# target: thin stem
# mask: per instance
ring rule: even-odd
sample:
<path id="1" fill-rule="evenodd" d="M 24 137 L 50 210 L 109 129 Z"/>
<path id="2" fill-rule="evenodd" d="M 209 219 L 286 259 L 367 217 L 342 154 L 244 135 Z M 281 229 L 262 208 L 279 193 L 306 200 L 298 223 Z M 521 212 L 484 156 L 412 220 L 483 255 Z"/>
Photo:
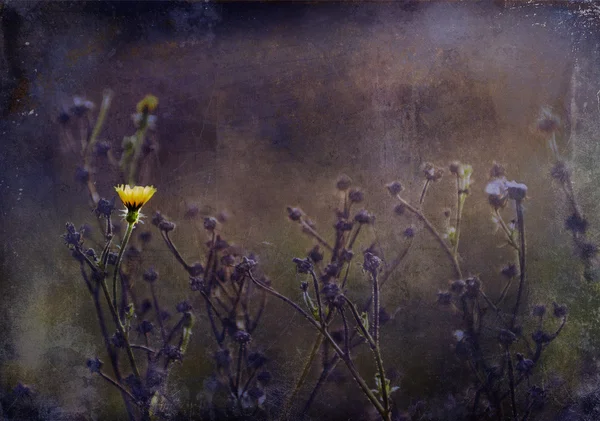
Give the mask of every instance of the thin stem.
<path id="1" fill-rule="evenodd" d="M 235 396 L 239 399 L 240 395 L 240 391 L 239 388 L 240 384 L 241 368 L 242 357 L 244 352 L 244 344 L 240 343 L 239 347 L 237 364 L 236 377 L 235 385 L 236 389 L 235 392 Z"/>
<path id="2" fill-rule="evenodd" d="M 311 235 L 320 243 L 326 248 L 330 251 L 333 251 L 334 249 L 331 245 L 316 232 L 307 222 L 301 219 L 300 222 L 304 230 L 305 230 Z"/>
<path id="3" fill-rule="evenodd" d="M 172 253 L 178 262 L 183 266 L 186 271 L 190 272 L 191 268 L 191 266 L 187 264 L 170 238 L 168 232 L 162 231 L 161 229 L 161 235 L 163 238 L 169 249 Z"/>
<path id="4" fill-rule="evenodd" d="M 517 223 L 518 225 L 520 245 L 519 250 L 520 279 L 516 303 L 513 312 L 513 316 L 511 326 L 514 328 L 522 297 L 523 291 L 525 286 L 526 264 L 526 248 L 524 218 L 522 200 L 516 200 Z"/>
<path id="5" fill-rule="evenodd" d="M 381 381 L 381 395 L 383 402 L 383 406 L 386 414 L 390 414 L 389 399 L 388 392 L 386 386 L 386 377 L 380 350 L 376 342 L 365 328 L 354 304 L 344 297 L 344 300 L 350 309 L 355 319 L 360 330 L 362 331 L 363 335 L 367 340 L 374 355 L 379 374 Z"/>
<path id="6" fill-rule="evenodd" d="M 139 349 L 145 351 L 149 353 L 156 353 L 157 351 L 150 348 L 148 346 L 136 344 L 130 344 L 130 347 L 133 349 Z"/>
<path id="7" fill-rule="evenodd" d="M 371 274 L 373 286 L 373 338 L 374 342 L 377 347 L 379 346 L 379 313 L 380 309 L 379 290 L 378 277 L 376 271 L 373 271 Z"/>
<path id="8" fill-rule="evenodd" d="M 323 315 L 323 311 L 321 299 L 320 295 L 319 286 L 318 280 L 314 271 L 311 268 L 310 273 L 313 280 L 313 281 L 317 303 L 318 308 L 319 320 L 322 326 L 325 326 L 325 320 Z"/>
<path id="9" fill-rule="evenodd" d="M 455 234 L 454 253 L 457 257 L 458 253 L 458 249 L 460 237 L 461 224 L 462 220 L 462 216 L 464 205 L 467 195 L 467 193 L 459 189 L 457 195 L 458 199 L 457 204 L 456 228 Z M 459 183 L 459 177 L 457 174 L 457 186 Z"/>
<path id="10" fill-rule="evenodd" d="M 286 403 L 282 412 L 284 418 L 287 418 L 288 412 L 298 392 L 304 383 L 309 373 L 313 363 L 317 355 L 323 341 L 323 336 L 321 333 L 317 333 L 313 346 L 307 359 L 306 360 L 303 370 L 293 390 Z"/>
<path id="11" fill-rule="evenodd" d="M 411 212 L 419 219 L 424 223 L 426 227 L 434 237 L 435 237 L 442 247 L 451 261 L 456 274 L 459 279 L 462 278 L 462 273 L 459 262 L 453 252 L 450 248 L 447 243 L 431 223 L 425 216 L 421 211 L 415 208 L 406 201 L 399 196 L 401 195 L 396 195 L 397 199 Z"/>
<path id="12" fill-rule="evenodd" d="M 115 265 L 113 276 L 113 299 L 112 303 L 114 308 L 117 309 L 117 278 L 119 273 L 123 255 L 125 251 L 127 245 L 130 239 L 135 223 L 128 223 L 126 232 L 122 242 L 120 248 Z"/>
<path id="13" fill-rule="evenodd" d="M 513 420 L 516 421 L 518 419 L 516 402 L 515 391 L 515 386 L 513 366 L 512 360 L 508 346 L 505 346 L 505 354 L 506 360 L 508 367 L 509 385 L 511 401 Z"/>
<path id="14" fill-rule="evenodd" d="M 134 356 L 127 336 L 122 325 L 118 315 L 115 307 L 111 299 L 105 279 L 102 279 L 101 283 L 102 289 L 108 304 L 112 316 L 119 333 L 123 339 L 125 343 L 125 347 L 130 363 L 133 372 L 137 379 L 140 379 L 140 374 L 136 364 Z"/>
<path id="15" fill-rule="evenodd" d="M 151 293 L 153 300 L 154 306 L 163 341 L 165 346 L 167 344 L 166 339 L 167 339 L 165 330 L 159 305 L 153 281 L 150 283 Z"/>
<path id="16" fill-rule="evenodd" d="M 134 396 L 119 383 L 104 373 L 100 371 L 97 371 L 99 375 L 106 380 L 115 387 L 119 389 L 122 393 L 126 395 L 134 402 L 136 402 L 136 400 Z"/>
<path id="17" fill-rule="evenodd" d="M 390 419 L 390 414 L 382 405 L 358 372 L 351 359 L 342 351 L 326 329 L 318 323 L 295 303 L 288 298 L 279 293 L 270 287 L 263 284 L 254 277 L 250 271 L 248 271 L 248 275 L 255 284 L 266 291 L 290 305 L 306 318 L 316 329 L 324 335 L 340 358 L 343 360 L 350 371 L 353 377 L 372 404 L 380 414 L 384 420 L 389 421 Z"/>
<path id="18" fill-rule="evenodd" d="M 421 193 L 419 201 L 419 205 L 422 206 L 423 202 L 424 202 L 425 196 L 429 186 L 430 182 L 430 180 L 428 179 L 426 180 Z"/>
<path id="19" fill-rule="evenodd" d="M 518 251 L 519 247 L 515 241 L 512 234 L 510 229 L 508 227 L 500 214 L 498 209 L 496 209 L 495 212 L 496 218 L 502 228 L 504 232 L 507 237 L 509 243 L 514 249 Z"/>

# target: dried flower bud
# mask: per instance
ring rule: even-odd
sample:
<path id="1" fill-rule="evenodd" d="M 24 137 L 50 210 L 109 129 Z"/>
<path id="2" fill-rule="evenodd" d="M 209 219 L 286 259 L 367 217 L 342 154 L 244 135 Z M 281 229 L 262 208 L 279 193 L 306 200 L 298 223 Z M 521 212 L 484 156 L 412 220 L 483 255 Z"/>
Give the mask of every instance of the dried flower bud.
<path id="1" fill-rule="evenodd" d="M 431 163 L 426 163 L 424 166 L 423 171 L 425 178 L 429 181 L 435 182 L 442 178 L 443 174 L 443 169 L 437 167 Z"/>
<path id="2" fill-rule="evenodd" d="M 535 365 L 533 361 L 524 357 L 522 354 L 516 352 L 516 356 L 518 361 L 516 365 L 516 370 L 527 376 L 531 374 L 531 372 Z"/>
<path id="3" fill-rule="evenodd" d="M 541 304 L 534 306 L 534 307 L 532 311 L 533 316 L 538 317 L 543 317 L 545 314 L 546 310 L 546 306 L 542 304 Z"/>
<path id="4" fill-rule="evenodd" d="M 350 222 L 343 220 L 338 220 L 334 226 L 334 228 L 338 231 L 351 231 L 353 226 L 354 225 Z"/>
<path id="5" fill-rule="evenodd" d="M 568 312 L 567 306 L 563 304 L 564 305 L 560 305 L 555 302 L 553 302 L 553 306 L 554 308 L 553 313 L 555 317 L 559 318 L 563 318 L 567 316 Z"/>
<path id="6" fill-rule="evenodd" d="M 452 302 L 452 296 L 451 292 L 447 291 L 438 291 L 437 296 L 437 303 L 441 305 L 450 305 Z"/>
<path id="7" fill-rule="evenodd" d="M 361 203 L 364 199 L 364 193 L 359 190 L 353 189 L 349 191 L 348 197 L 351 203 Z"/>
<path id="8" fill-rule="evenodd" d="M 498 339 L 499 342 L 503 345 L 508 346 L 515 342 L 516 342 L 517 338 L 515 334 L 511 331 L 507 329 L 502 329 L 499 334 Z"/>
<path id="9" fill-rule="evenodd" d="M 176 307 L 177 312 L 182 313 L 189 312 L 192 308 L 191 304 L 190 303 L 186 301 L 181 301 L 183 302 L 178 303 Z"/>
<path id="10" fill-rule="evenodd" d="M 138 326 L 137 331 L 142 334 L 147 334 L 152 332 L 154 328 L 154 325 L 150 322 L 146 320 L 143 320 Z"/>
<path id="11" fill-rule="evenodd" d="M 493 178 L 501 178 L 505 177 L 506 173 L 506 172 L 505 168 L 501 165 L 495 162 L 494 162 L 491 169 L 490 170 L 490 177 Z"/>
<path id="12" fill-rule="evenodd" d="M 352 180 L 347 175 L 343 175 L 341 176 L 340 176 L 336 184 L 337 189 L 341 191 L 345 191 L 346 190 L 351 186 L 352 182 Z"/>
<path id="13" fill-rule="evenodd" d="M 301 220 L 303 213 L 301 209 L 297 208 L 287 207 L 288 215 L 289 219 L 296 222 Z"/>
<path id="14" fill-rule="evenodd" d="M 320 248 L 317 244 L 308 254 L 308 259 L 309 257 L 311 261 L 315 263 L 318 263 L 323 260 L 324 256 L 322 252 L 321 254 Z"/>
<path id="15" fill-rule="evenodd" d="M 451 282 L 450 287 L 450 291 L 455 294 L 460 295 L 464 290 L 466 286 L 466 282 L 463 280 L 458 279 L 460 280 L 455 280 Z"/>
<path id="16" fill-rule="evenodd" d="M 401 183 L 398 181 L 393 181 L 395 182 L 387 183 L 386 187 L 391 195 L 394 196 L 398 195 L 399 193 L 403 191 L 403 187 Z"/>
<path id="17" fill-rule="evenodd" d="M 91 373 L 98 373 L 100 372 L 103 365 L 103 362 L 96 357 L 93 359 L 88 359 L 86 364 Z"/>
<path id="18" fill-rule="evenodd" d="M 574 213 L 566 219 L 565 224 L 566 229 L 571 231 L 575 233 L 579 233 L 583 234 L 586 232 L 588 224 L 587 220 L 582 217 L 577 213 Z"/>
<path id="19" fill-rule="evenodd" d="M 365 210 L 360 210 L 355 216 L 354 220 L 360 224 L 369 224 L 373 222 L 374 218 L 370 213 Z"/>
<path id="20" fill-rule="evenodd" d="M 102 216 L 106 218 L 110 217 L 115 208 L 115 197 L 110 201 L 102 197 L 98 202 L 94 211 L 97 217 Z"/>
<path id="21" fill-rule="evenodd" d="M 368 251 L 364 253 L 364 259 L 363 268 L 364 270 L 373 274 L 378 270 L 382 262 L 382 260 L 374 254 Z"/>
<path id="22" fill-rule="evenodd" d="M 470 277 L 465 280 L 466 286 L 466 295 L 471 298 L 476 298 L 478 295 L 480 291 L 481 287 L 481 282 L 477 277 L 473 276 L 474 277 Z"/>
<path id="23" fill-rule="evenodd" d="M 293 261 L 296 264 L 298 273 L 304 274 L 308 273 L 312 270 L 312 266 L 311 262 L 307 259 L 293 258 L 292 262 Z"/>
<path id="24" fill-rule="evenodd" d="M 461 163 L 457 161 L 453 161 L 455 162 L 450 163 L 449 168 L 450 173 L 458 176 L 461 165 Z"/>
<path id="25" fill-rule="evenodd" d="M 234 335 L 234 340 L 239 343 L 242 344 L 246 344 L 250 342 L 251 340 L 251 335 L 247 332 L 243 330 L 238 330 Z"/>
<path id="26" fill-rule="evenodd" d="M 176 224 L 167 220 L 163 220 L 158 224 L 158 228 L 162 231 L 166 232 L 170 232 L 174 230 L 176 226 Z"/>
<path id="27" fill-rule="evenodd" d="M 144 272 L 143 277 L 144 280 L 151 283 L 156 281 L 158 278 L 158 272 L 152 267 L 151 267 Z"/>
<path id="28" fill-rule="evenodd" d="M 517 201 L 521 201 L 526 197 L 527 191 L 527 186 L 524 184 L 515 182 L 514 180 L 510 182 L 506 182 L 506 186 L 508 191 L 508 195 L 510 199 Z"/>
<path id="29" fill-rule="evenodd" d="M 216 228 L 217 224 L 217 219 L 213 217 L 208 217 L 204 219 L 204 224 L 203 222 L 204 228 L 208 231 L 212 231 Z"/>
<path id="30" fill-rule="evenodd" d="M 511 279 L 517 276 L 518 275 L 518 271 L 517 266 L 511 263 L 502 268 L 501 273 L 504 276 L 509 279 Z"/>
<path id="31" fill-rule="evenodd" d="M 198 276 L 194 277 L 190 277 L 189 282 L 191 291 L 200 291 L 205 289 L 205 284 L 204 280 L 201 276 Z"/>
<path id="32" fill-rule="evenodd" d="M 395 214 L 400 216 L 404 214 L 406 210 L 406 207 L 403 203 L 396 205 L 394 209 Z"/>

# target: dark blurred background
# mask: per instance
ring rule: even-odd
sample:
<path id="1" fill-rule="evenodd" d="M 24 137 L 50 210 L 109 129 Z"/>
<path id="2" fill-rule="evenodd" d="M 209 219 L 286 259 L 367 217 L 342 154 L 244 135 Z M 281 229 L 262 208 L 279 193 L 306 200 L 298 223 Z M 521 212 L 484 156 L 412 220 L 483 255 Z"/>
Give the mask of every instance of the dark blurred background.
<path id="1" fill-rule="evenodd" d="M 88 373 L 84 360 L 103 351 L 89 296 L 60 237 L 66 221 L 94 224 L 85 188 L 75 181 L 76 160 L 61 153 L 59 115 L 78 95 L 100 104 L 103 89 L 113 89 L 114 97 L 102 137 L 116 146 L 134 130 L 130 117 L 138 101 L 149 92 L 159 97 L 157 131 L 160 147 L 151 182 L 159 188 L 146 213 L 159 209 L 181 225 L 175 236 L 187 256 L 200 256 L 198 245 L 205 238 L 200 224 L 183 219 L 191 204 L 210 215 L 225 209 L 232 217 L 225 229 L 230 239 L 255 252 L 275 287 L 299 299 L 298 281 L 290 258 L 304 254 L 313 243 L 286 219 L 285 206 L 300 206 L 328 233 L 338 201 L 334 181 L 344 172 L 366 192 L 366 206 L 378 216 L 376 226 L 361 242 L 362 249 L 376 239 L 393 251 L 404 228 L 415 220 L 395 218 L 384 184 L 399 178 L 415 200 L 421 187 L 420 168 L 427 160 L 445 166 L 451 159 L 473 164 L 476 183 L 467 205 L 460 251 L 467 272 L 481 275 L 491 295 L 500 293 L 496 273 L 512 254 L 499 246 L 483 191 L 493 161 L 504 164 L 510 177 L 528 184 L 530 194 L 526 211 L 531 269 L 530 304 L 537 300 L 578 302 L 583 282 L 563 222 L 566 210 L 560 193 L 549 177 L 552 158 L 545 139 L 536 129 L 536 122 L 544 106 L 560 118 L 559 149 L 575 163 L 575 182 L 592 225 L 599 229 L 597 167 L 600 8 L 592 2 L 510 2 L 506 1 L 341 3 L 69 2 L 6 1 L 1 4 L 0 83 L 0 217 L 2 241 L 0 281 L 0 387 L 11 388 L 20 380 L 59 405 L 63 413 L 104 415 L 121 409 L 118 395 Z M 401 271 L 386 287 L 384 305 L 397 316 L 384 329 L 384 358 L 397 371 L 401 388 L 397 400 L 406 406 L 416 399 L 440 399 L 458 391 L 453 379 L 466 374 L 449 349 L 455 325 L 435 306 L 435 292 L 444 287 L 452 273 L 426 231 L 418 233 L 414 247 Z M 309 327 L 289 309 L 271 300 L 257 342 L 262 343 L 277 377 L 272 393 L 286 393 L 302 367 L 302 356 L 314 336 Z M 573 394 L 590 384 L 596 340 L 591 331 L 598 316 L 593 307 L 572 321 L 545 372 Z M 182 401 L 200 400 L 214 347 L 201 310 L 189 357 L 175 374 Z M 342 371 L 341 384 L 330 384 L 315 403 L 313 419 L 341 419 L 360 410 L 363 397 L 347 372 Z M 157 238 L 149 253 L 162 275 L 161 296 L 171 305 L 192 295 L 185 276 Z M 442 209 L 453 205 L 450 179 L 432 188 L 426 208 L 434 221 L 442 222 Z M 99 176 L 99 194 L 111 196 L 114 178 Z M 354 283 L 364 282 L 357 269 Z"/>

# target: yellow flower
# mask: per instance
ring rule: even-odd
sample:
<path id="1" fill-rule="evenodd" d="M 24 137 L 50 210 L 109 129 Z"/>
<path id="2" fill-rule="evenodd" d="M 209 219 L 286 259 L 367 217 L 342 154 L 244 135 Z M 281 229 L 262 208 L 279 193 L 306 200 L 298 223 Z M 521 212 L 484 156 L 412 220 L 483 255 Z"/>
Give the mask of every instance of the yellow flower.
<path id="1" fill-rule="evenodd" d="M 153 186 L 136 186 L 132 187 L 128 185 L 120 185 L 115 187 L 115 189 L 119 195 L 128 212 L 126 218 L 127 222 L 132 223 L 138 222 L 139 218 L 139 211 L 144 204 L 149 201 L 156 191 L 157 189 Z"/>
<path id="2" fill-rule="evenodd" d="M 153 112 L 157 108 L 158 104 L 158 99 L 155 95 L 147 94 L 142 100 L 137 103 L 136 107 L 137 113 L 148 113 Z"/>

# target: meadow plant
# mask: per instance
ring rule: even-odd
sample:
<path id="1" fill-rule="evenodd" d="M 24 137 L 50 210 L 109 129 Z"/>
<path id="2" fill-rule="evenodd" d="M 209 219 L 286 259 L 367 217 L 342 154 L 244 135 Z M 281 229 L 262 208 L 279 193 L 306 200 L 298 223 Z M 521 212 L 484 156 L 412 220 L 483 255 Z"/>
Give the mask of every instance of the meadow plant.
<path id="1" fill-rule="evenodd" d="M 265 416 L 266 387 L 271 379 L 271 373 L 264 369 L 268 359 L 252 339 L 252 335 L 258 327 L 266 305 L 267 294 L 253 285 L 242 265 L 245 261 L 243 248 L 230 244 L 222 237 L 221 227 L 225 221 L 225 216 L 204 218 L 203 227 L 207 235 L 205 260 L 189 264 L 179 251 L 170 235 L 177 226 L 157 211 L 151 222 L 159 229 L 165 244 L 189 277 L 189 288 L 201 297 L 216 345 L 214 356 L 215 374 L 205 382 L 209 398 L 208 413 L 215 419 L 243 419 L 250 417 Z M 260 276 L 261 285 L 270 285 L 269 280 L 264 276 Z M 251 254 L 250 258 L 255 263 L 256 257 Z"/>
<path id="2" fill-rule="evenodd" d="M 149 114 L 157 108 L 158 100 L 150 94 L 139 102 L 135 116 L 136 130 L 134 136 L 125 138 L 121 159 L 117 161 L 105 141 L 98 140 L 111 99 L 111 93 L 106 91 L 98 117 L 92 129 L 92 102 L 76 99 L 69 115 L 62 113 L 60 120 L 64 126 L 74 117 L 80 130 L 81 163 L 77 171 L 78 180 L 87 186 L 99 225 L 104 221 L 102 252 L 98 253 L 86 244 L 86 227 L 78 228 L 72 223 L 67 223 L 63 238 L 74 259 L 78 262 L 81 276 L 92 298 L 113 376 L 105 369 L 104 362 L 97 357 L 91 358 L 86 362 L 90 372 L 99 375 L 119 391 L 124 401 L 129 418 L 146 420 L 173 413 L 173 404 L 166 390 L 168 374 L 174 363 L 181 361 L 189 343 L 194 318 L 190 306 L 180 305 L 176 308 L 181 315 L 178 321 L 169 326 L 170 313 L 161 309 L 154 285 L 160 276 L 152 267 L 141 274 L 135 262 L 141 252 L 133 243 L 132 235 L 143 217 L 141 210 L 157 191 L 153 186 L 120 185 L 114 188 L 125 208 L 123 214 L 127 227 L 117 249 L 113 244 L 116 228 L 114 222 L 115 199 L 110 200 L 100 197 L 96 189 L 95 166 L 98 159 L 106 158 L 118 168 L 122 178 L 133 180 L 141 163 L 142 151 L 147 144 L 145 134 L 156 118 Z M 149 286 L 152 298 L 139 303 L 132 287 L 134 277 L 141 277 Z M 66 146 L 75 146 L 71 131 L 65 128 L 63 141 Z M 150 240 L 144 233 L 139 237 L 142 244 Z M 142 339 L 142 343 L 135 343 L 134 339 Z M 106 308 L 109 314 L 107 321 Z"/>
<path id="3" fill-rule="evenodd" d="M 542 386 L 533 383 L 533 373 L 539 364 L 542 352 L 559 334 L 565 325 L 567 317 L 567 306 L 553 303 L 552 315 L 558 320 L 558 325 L 553 328 L 548 326 L 546 305 L 536 305 L 532 310 L 532 316 L 536 321 L 529 340 L 524 330 L 523 311 L 526 306 L 524 299 L 527 283 L 526 236 L 523 203 L 527 196 L 527 185 L 507 180 L 504 168 L 496 163 L 490 171 L 490 178 L 485 188 L 494 221 L 504 236 L 506 244 L 515 251 L 515 260 L 504 267 L 499 275 L 505 284 L 500 295 L 493 299 L 485 293 L 483 283 L 479 276 L 472 274 L 464 277 L 459 251 L 459 245 L 463 209 L 471 188 L 472 166 L 453 161 L 449 167 L 450 176 L 455 179 L 456 207 L 454 214 L 454 224 L 447 227 L 446 233 L 442 234 L 430 221 L 421 208 L 429 185 L 442 179 L 442 169 L 427 163 L 423 171 L 425 178 L 418 205 L 413 205 L 403 196 L 400 182 L 388 183 L 388 190 L 399 202 L 395 213 L 402 214 L 409 213 L 418 219 L 442 247 L 455 274 L 448 289 L 437 292 L 437 303 L 452 312 L 460 312 L 463 324 L 454 332 L 456 355 L 469 366 L 475 383 L 474 392 L 464 400 L 463 404 L 471 408 L 462 412 L 464 416 L 474 420 L 489 418 L 504 419 L 506 412 L 512 420 L 526 420 L 531 418 L 532 412 L 543 407 L 546 391 Z M 514 209 L 510 224 L 505 222 L 507 209 Z M 511 291 L 514 295 L 512 304 L 507 302 Z"/>
<path id="4" fill-rule="evenodd" d="M 448 288 L 437 292 L 437 304 L 447 312 L 461 316 L 453 334 L 455 355 L 470 369 L 472 384 L 458 405 L 461 418 L 529 420 L 545 405 L 547 391 L 536 374 L 544 350 L 558 337 L 567 320 L 567 307 L 559 304 L 531 306 L 525 301 L 530 282 L 527 275 L 527 251 L 524 206 L 528 193 L 527 185 L 506 179 L 505 168 L 495 163 L 485 188 L 492 216 L 507 245 L 514 251 L 514 261 L 508 263 L 497 277 L 504 284 L 498 297 L 489 297 L 479 275 L 463 270 L 460 249 L 464 209 L 472 189 L 472 166 L 453 161 L 448 167 L 455 197 L 455 209 L 445 211 L 447 225 L 439 230 L 423 210 L 429 191 L 444 178 L 444 169 L 428 162 L 422 169 L 423 185 L 413 203 L 400 181 L 394 181 L 384 187 L 397 202 L 393 212 L 415 224 L 403 231 L 403 246 L 388 260 L 377 240 L 364 250 L 356 251 L 359 237 L 374 231 L 375 215 L 362 208 L 364 192 L 353 187 L 351 178 L 343 176 L 335 183 L 342 202 L 336 211 L 331 240 L 318 230 L 315 223 L 298 207 L 287 207 L 287 216 L 315 243 L 305 256 L 292 258 L 297 273 L 304 277 L 299 286 L 299 303 L 277 291 L 258 264 L 258 257 L 224 239 L 223 229 L 226 217 L 205 217 L 202 224 L 207 241 L 199 262 L 190 263 L 173 241 L 176 224 L 157 211 L 151 219 L 168 249 L 188 277 L 190 290 L 196 294 L 205 312 L 214 341 L 214 374 L 204 381 L 208 403 L 202 415 L 212 419 L 269 419 L 274 414 L 267 409 L 271 373 L 265 369 L 269 360 L 253 337 L 264 315 L 268 296 L 273 296 L 298 312 L 317 332 L 304 360 L 304 367 L 278 413 L 280 420 L 306 415 L 331 374 L 342 361 L 380 419 L 441 419 L 422 405 L 413 405 L 404 413 L 394 402 L 392 394 L 400 388 L 392 384 L 386 371 L 381 344 L 382 326 L 391 318 L 382 306 L 383 285 L 393 278 L 409 252 L 417 230 L 428 233 L 441 248 L 448 261 L 451 279 Z M 152 237 L 148 230 L 134 237 L 142 218 L 141 210 L 156 193 L 155 187 L 139 185 L 151 178 L 147 160 L 159 147 L 154 132 L 158 100 L 151 94 L 139 102 L 132 117 L 136 129 L 134 135 L 125 137 L 118 154 L 100 135 L 113 94 L 106 91 L 96 121 L 92 119 L 93 103 L 77 97 L 69 111 L 60 115 L 63 150 L 79 157 L 76 179 L 85 185 L 103 233 L 100 253 L 89 247 L 86 229 L 67 222 L 64 238 L 93 301 L 112 375 L 98 356 L 87 360 L 88 369 L 112 385 L 121 394 L 130 420 L 171 418 L 181 410 L 167 387 L 170 370 L 184 357 L 190 341 L 194 317 L 190 301 L 177 303 L 176 309 L 180 316 L 172 322 L 155 289 L 160 276 L 153 267 L 143 267 L 142 250 Z M 587 224 L 575 199 L 569 170 L 559 156 L 554 135 L 556 122 L 549 118 L 539 123 L 539 129 L 551 134 L 550 146 L 557 159 L 551 175 L 561 184 L 573 213 L 565 222 L 587 270 L 598 249 L 586 238 Z M 118 174 L 115 190 L 124 206 L 125 231 L 114 223 L 115 199 L 103 199 L 98 192 L 97 168 L 102 160 Z M 352 268 L 359 267 L 371 290 L 367 297 L 355 298 L 349 284 Z M 321 371 L 300 410 L 297 397 L 318 359 Z M 356 363 L 357 349 L 366 344 L 376 368 L 370 373 Z M 141 301 L 134 287 L 136 277 L 143 279 L 150 297 Z M 119 246 L 112 244 L 120 236 Z"/>

